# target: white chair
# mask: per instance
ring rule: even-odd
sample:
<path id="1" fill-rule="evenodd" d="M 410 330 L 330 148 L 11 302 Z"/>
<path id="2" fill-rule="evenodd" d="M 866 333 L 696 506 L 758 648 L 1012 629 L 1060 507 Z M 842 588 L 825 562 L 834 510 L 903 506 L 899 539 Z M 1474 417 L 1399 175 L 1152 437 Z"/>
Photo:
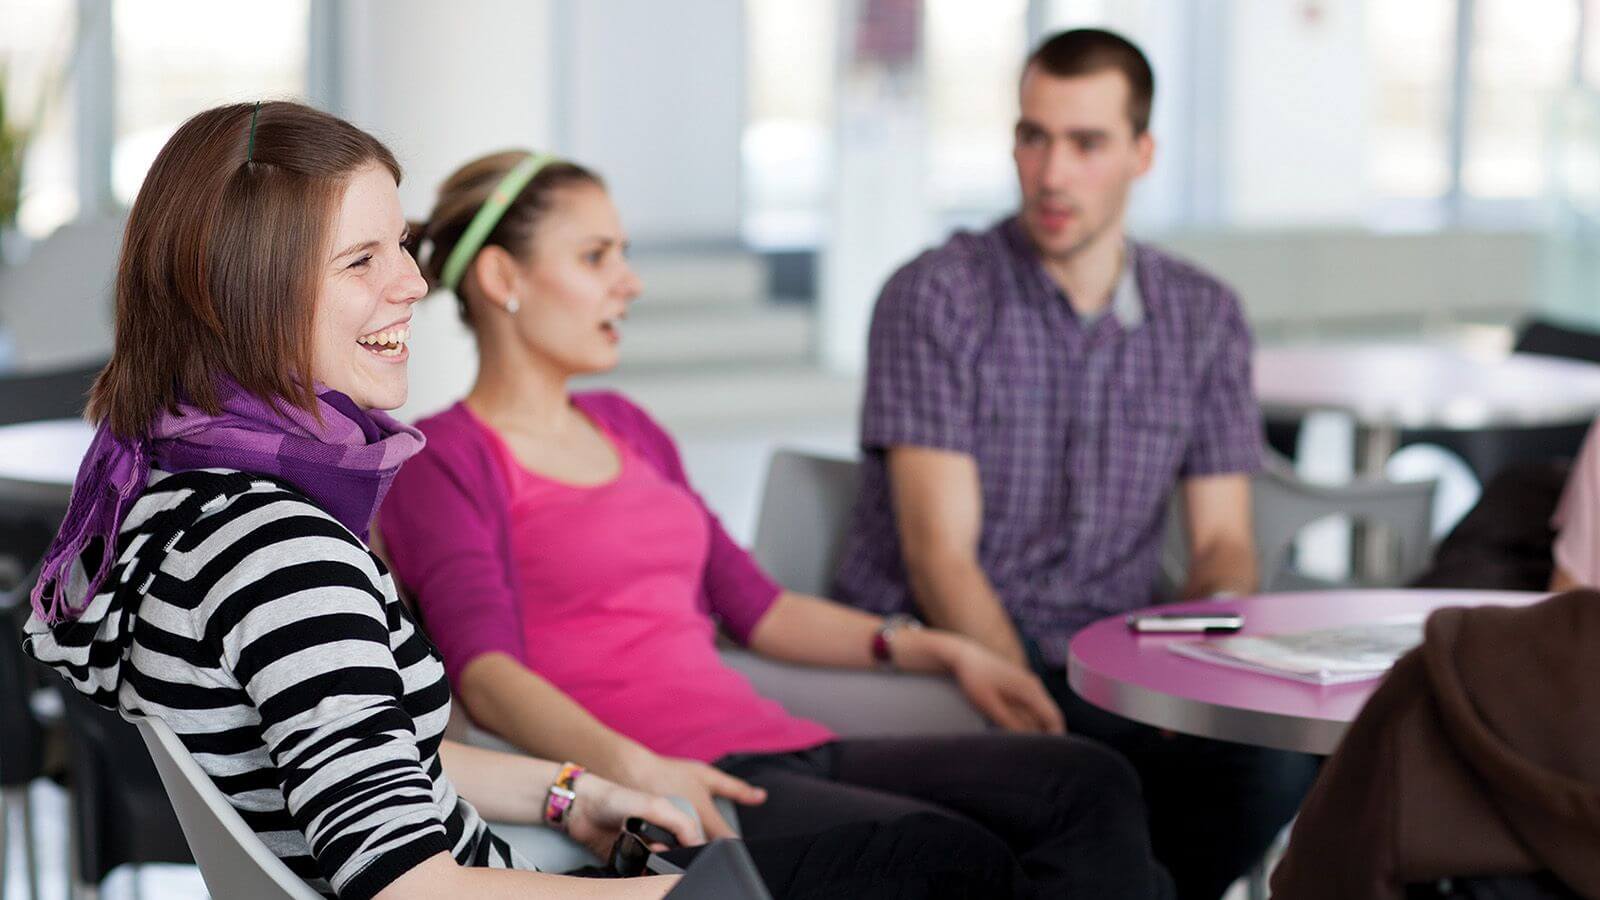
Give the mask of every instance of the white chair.
<path id="1" fill-rule="evenodd" d="M 322 897 L 268 850 L 189 753 L 169 726 L 157 719 L 143 718 L 136 723 L 153 759 L 210 895 L 231 900 L 318 900 Z M 543 872 L 562 872 L 595 863 L 593 856 L 573 840 L 542 826 L 489 823 L 492 830 Z M 693 817 L 693 811 L 680 801 L 680 806 Z"/>
<path id="2" fill-rule="evenodd" d="M 266 848 L 165 723 L 145 717 L 136 723 L 153 759 L 211 896 L 233 900 L 320 900 L 321 896 Z"/>

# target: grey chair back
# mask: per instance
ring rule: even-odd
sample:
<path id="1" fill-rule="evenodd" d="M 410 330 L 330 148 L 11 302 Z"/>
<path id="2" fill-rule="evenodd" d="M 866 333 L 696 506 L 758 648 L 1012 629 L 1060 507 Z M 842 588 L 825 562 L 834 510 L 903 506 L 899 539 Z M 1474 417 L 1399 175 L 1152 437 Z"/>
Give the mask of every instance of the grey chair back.
<path id="1" fill-rule="evenodd" d="M 1431 527 L 1437 483 L 1433 480 L 1410 482 L 1364 479 L 1337 485 L 1310 484 L 1297 477 L 1286 461 L 1271 453 L 1264 469 L 1251 480 L 1253 531 L 1262 591 L 1286 591 L 1347 586 L 1311 578 L 1296 572 L 1290 564 L 1294 542 L 1306 525 L 1331 517 L 1344 515 L 1359 525 L 1380 527 L 1397 540 L 1400 549 L 1391 584 L 1406 584 L 1425 569 L 1432 544 Z M 1172 501 L 1163 548 L 1161 572 L 1167 588 L 1175 593 L 1187 569 L 1188 558 L 1181 492 Z"/>
<path id="2" fill-rule="evenodd" d="M 752 555 L 779 584 L 791 590 L 825 597 L 828 592 L 856 498 L 859 477 L 857 461 L 782 449 L 773 453 L 762 495 Z"/>
<path id="3" fill-rule="evenodd" d="M 793 714 L 818 721 L 845 737 L 896 737 L 983 732 L 990 726 L 949 678 L 940 676 L 822 668 L 783 663 L 743 650 L 724 647 L 723 661 L 746 676 L 761 695 L 777 701 Z M 764 487 L 752 555 L 773 578 L 787 589 L 826 597 L 857 494 L 858 462 L 789 450 L 777 450 L 772 457 Z"/>
<path id="4" fill-rule="evenodd" d="M 151 754 L 210 894 L 235 900 L 320 900 L 320 895 L 297 876 L 262 843 L 166 724 L 155 719 L 140 719 L 137 728 Z"/>
<path id="5" fill-rule="evenodd" d="M 1262 472 L 1252 480 L 1253 531 L 1263 591 L 1329 586 L 1297 574 L 1289 564 L 1293 544 L 1303 527 L 1331 516 L 1347 516 L 1361 524 L 1381 526 L 1397 538 L 1400 550 L 1395 583 L 1405 583 L 1425 569 L 1431 547 L 1431 528 L 1436 482 L 1406 482 L 1366 479 L 1338 485 L 1310 484 L 1298 478 L 1286 462 L 1273 454 Z M 858 462 L 781 448 L 773 454 L 764 486 L 752 555 L 777 582 L 792 590 L 824 596 L 829 591 L 859 483 Z M 1175 586 L 1181 583 L 1188 563 L 1180 497 L 1173 502 L 1163 549 L 1162 573 Z"/>
<path id="6" fill-rule="evenodd" d="M 65 225 L 37 244 L 19 265 L 0 267 L 0 324 L 9 334 L 14 352 L 13 365 L 22 370 L 53 369 L 108 357 L 113 343 L 113 296 L 115 273 L 125 219 L 120 218 L 88 219 Z"/>

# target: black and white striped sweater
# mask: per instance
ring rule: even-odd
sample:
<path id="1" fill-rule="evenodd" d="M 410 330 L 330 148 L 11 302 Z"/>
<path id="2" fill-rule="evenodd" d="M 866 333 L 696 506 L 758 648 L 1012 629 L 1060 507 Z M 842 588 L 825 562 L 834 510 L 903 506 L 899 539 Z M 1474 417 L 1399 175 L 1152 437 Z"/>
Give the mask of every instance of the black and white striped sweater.
<path id="1" fill-rule="evenodd" d="M 209 470 L 169 475 L 157 471 L 123 523 L 115 568 L 80 617 L 50 627 L 32 618 L 27 625 L 29 653 L 61 673 L 73 687 L 126 717 L 153 716 L 166 722 L 269 848 L 315 888 L 337 898 L 368 898 L 416 864 L 443 849 L 463 865 L 532 868 L 489 830 L 443 775 L 438 750 L 449 714 L 450 696 L 441 661 L 404 611 L 384 564 L 345 527 L 284 482 L 235 472 Z M 70 575 L 76 607 L 87 591 L 83 565 L 98 562 L 92 546 Z"/>

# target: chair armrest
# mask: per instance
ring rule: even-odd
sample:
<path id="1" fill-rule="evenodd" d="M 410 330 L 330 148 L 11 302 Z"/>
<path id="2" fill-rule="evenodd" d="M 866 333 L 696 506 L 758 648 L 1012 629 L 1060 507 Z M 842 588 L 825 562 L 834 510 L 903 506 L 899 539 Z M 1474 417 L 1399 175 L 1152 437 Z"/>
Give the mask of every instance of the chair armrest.
<path id="1" fill-rule="evenodd" d="M 844 737 L 884 737 L 981 732 L 990 727 L 984 717 L 971 706 L 954 682 L 947 677 L 916 674 L 833 669 L 792 664 L 764 658 L 746 650 L 724 646 L 720 651 L 724 662 L 747 677 L 760 695 L 775 700 L 793 714 L 819 722 Z"/>

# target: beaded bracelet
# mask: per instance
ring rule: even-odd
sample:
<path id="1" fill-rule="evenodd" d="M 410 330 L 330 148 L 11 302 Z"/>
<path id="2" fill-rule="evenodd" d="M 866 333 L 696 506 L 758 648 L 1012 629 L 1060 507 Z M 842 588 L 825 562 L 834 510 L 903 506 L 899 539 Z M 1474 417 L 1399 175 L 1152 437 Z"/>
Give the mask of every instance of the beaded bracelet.
<path id="1" fill-rule="evenodd" d="M 549 788 L 544 813 L 545 819 L 551 826 L 564 831 L 566 818 L 570 812 L 576 798 L 575 787 L 577 779 L 585 772 L 584 768 L 576 764 L 569 762 L 563 764 L 556 779 Z"/>

